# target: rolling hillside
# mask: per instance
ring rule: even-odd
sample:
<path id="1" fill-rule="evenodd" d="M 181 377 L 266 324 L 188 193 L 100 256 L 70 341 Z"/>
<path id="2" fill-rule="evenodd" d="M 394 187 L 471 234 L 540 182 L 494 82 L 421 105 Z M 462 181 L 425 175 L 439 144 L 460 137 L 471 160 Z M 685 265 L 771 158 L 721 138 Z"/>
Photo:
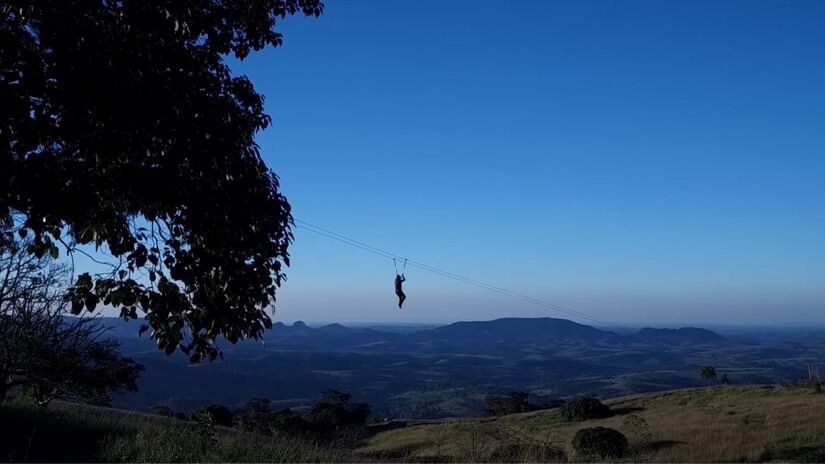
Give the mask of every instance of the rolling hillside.
<path id="1" fill-rule="evenodd" d="M 616 413 L 610 418 L 580 422 L 563 422 L 557 410 L 540 411 L 497 418 L 448 420 L 414 423 L 407 427 L 378 433 L 358 451 L 364 455 L 381 459 L 460 461 L 487 460 L 515 461 L 548 459 L 549 454 L 541 455 L 540 449 L 558 446 L 571 458 L 576 459 L 570 442 L 576 431 L 585 427 L 603 426 L 617 429 L 628 437 L 633 461 L 666 462 L 752 462 L 778 460 L 782 461 L 821 462 L 825 459 L 825 394 L 816 394 L 811 387 L 796 385 L 764 385 L 766 386 L 700 388 L 618 398 L 606 402 Z"/>

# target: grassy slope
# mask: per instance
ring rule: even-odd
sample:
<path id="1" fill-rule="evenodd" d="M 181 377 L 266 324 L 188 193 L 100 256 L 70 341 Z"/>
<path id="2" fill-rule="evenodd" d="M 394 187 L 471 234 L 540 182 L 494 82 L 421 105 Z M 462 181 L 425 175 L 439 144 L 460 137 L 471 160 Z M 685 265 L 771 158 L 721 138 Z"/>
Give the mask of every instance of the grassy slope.
<path id="1" fill-rule="evenodd" d="M 293 439 L 278 439 L 226 429 L 218 430 L 215 443 L 201 438 L 196 424 L 150 415 L 88 406 L 57 404 L 45 413 L 25 404 L 7 403 L 0 407 L 0 458 L 10 461 L 209 462 L 277 462 L 395 460 L 520 461 L 547 461 L 558 459 L 548 451 L 550 445 L 563 447 L 568 456 L 573 456 L 569 441 L 579 428 L 601 425 L 615 428 L 628 435 L 633 453 L 628 459 L 634 461 L 672 462 L 745 461 L 775 460 L 788 461 L 825 461 L 825 394 L 814 394 L 810 387 L 792 386 L 752 387 L 721 387 L 685 390 L 620 398 L 607 401 L 617 414 L 610 418 L 576 423 L 563 422 L 554 410 L 507 416 L 495 419 L 460 419 L 440 421 L 414 422 L 406 427 L 379 433 L 366 441 L 356 453 L 320 447 Z"/>
<path id="2" fill-rule="evenodd" d="M 473 460 L 488 460 L 503 456 L 505 460 L 541 460 L 541 457 L 501 452 L 521 442 L 521 449 L 539 449 L 541 444 L 563 446 L 568 456 L 573 456 L 570 440 L 578 429 L 600 425 L 618 429 L 627 435 L 634 454 L 629 459 L 658 462 L 759 461 L 763 460 L 804 461 L 825 461 L 825 394 L 814 394 L 811 387 L 793 386 L 754 386 L 750 387 L 719 387 L 684 390 L 619 398 L 607 402 L 617 413 L 611 418 L 575 423 L 564 423 L 555 410 L 542 411 L 502 417 L 497 419 L 453 420 L 424 424 L 383 432 L 371 438 L 359 451 L 363 454 L 377 457 L 410 459 L 440 456 L 444 459 Z"/>
<path id="3" fill-rule="evenodd" d="M 12 402 L 0 405 L 0 460 L 12 462 L 306 462 L 338 462 L 351 460 L 349 453 L 321 447 L 293 439 L 281 439 L 245 433 L 229 429 L 218 429 L 214 441 L 202 437 L 196 424 L 169 418 L 92 406 L 65 404 L 55 404 L 44 412 L 30 405 Z"/>

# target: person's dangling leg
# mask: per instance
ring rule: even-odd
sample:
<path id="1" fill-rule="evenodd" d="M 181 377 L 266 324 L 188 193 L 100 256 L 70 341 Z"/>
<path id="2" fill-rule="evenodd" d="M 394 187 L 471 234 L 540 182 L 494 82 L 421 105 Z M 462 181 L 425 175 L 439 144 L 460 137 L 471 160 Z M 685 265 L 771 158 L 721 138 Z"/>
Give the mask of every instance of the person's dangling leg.
<path id="1" fill-rule="evenodd" d="M 402 305 L 406 298 L 406 296 L 403 292 L 399 292 L 398 295 L 399 299 L 399 303 L 398 305 L 401 310 L 402 306 Z"/>

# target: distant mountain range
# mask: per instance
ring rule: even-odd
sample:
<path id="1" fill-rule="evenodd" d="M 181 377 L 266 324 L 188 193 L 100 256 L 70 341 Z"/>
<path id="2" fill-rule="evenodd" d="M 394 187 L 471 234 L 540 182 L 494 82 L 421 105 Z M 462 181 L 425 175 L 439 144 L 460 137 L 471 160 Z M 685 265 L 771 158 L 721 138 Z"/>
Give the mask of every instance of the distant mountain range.
<path id="1" fill-rule="evenodd" d="M 119 398 L 118 406 L 143 410 L 160 403 L 185 411 L 213 401 L 232 406 L 252 397 L 264 397 L 292 406 L 312 403 L 319 391 L 334 388 L 351 393 L 357 400 L 369 402 L 376 413 L 394 417 L 437 417 L 473 414 L 480 411 L 484 394 L 520 389 L 543 398 L 559 398 L 586 393 L 609 396 L 702 385 L 697 372 L 709 363 L 728 373 L 733 382 L 757 383 L 802 376 L 803 359 L 825 358 L 825 343 L 804 345 L 786 341 L 730 339 L 707 329 L 687 327 L 676 329 L 644 328 L 634 333 L 619 333 L 562 319 L 550 318 L 504 318 L 487 321 L 464 321 L 433 328 L 395 330 L 391 328 L 349 327 L 336 323 L 313 328 L 300 321 L 290 325 L 277 322 L 261 341 L 245 341 L 236 345 L 220 342 L 226 357 L 221 361 L 191 366 L 183 355 L 164 356 L 147 336 L 137 338 L 138 323 L 109 319 L 113 334 L 121 341 L 122 351 L 147 366 L 136 393 Z"/>
<path id="2" fill-rule="evenodd" d="M 400 331 L 380 330 L 369 327 L 348 327 L 335 323 L 314 328 L 299 320 L 290 326 L 278 321 L 264 336 L 264 344 L 287 345 L 318 349 L 350 349 L 356 351 L 373 346 L 377 343 L 404 345 L 475 343 L 537 343 L 553 345 L 563 343 L 606 344 L 626 345 L 631 344 L 685 343 L 706 344 L 724 343 L 728 340 L 721 335 L 708 329 L 689 327 L 674 329 L 644 328 L 633 334 L 623 335 L 560 318 L 501 318 L 487 321 L 461 321 L 435 328 L 412 331 Z M 112 328 L 115 336 L 122 339 L 138 339 L 136 324 L 108 317 L 107 322 Z"/>
<path id="3" fill-rule="evenodd" d="M 532 344 L 553 345 L 571 343 L 616 345 L 673 343 L 710 344 L 726 342 L 727 338 L 710 330 L 690 327 L 675 329 L 643 328 L 634 334 L 624 335 L 563 319 L 553 318 L 502 318 L 488 321 L 462 321 L 435 328 L 402 333 L 365 328 L 350 328 L 337 323 L 313 328 L 300 321 L 290 326 L 278 322 L 265 336 L 266 343 L 283 344 L 321 349 L 346 349 L 358 351 L 381 343 L 390 346 L 430 347 L 437 346 L 453 346 L 457 344 Z"/>

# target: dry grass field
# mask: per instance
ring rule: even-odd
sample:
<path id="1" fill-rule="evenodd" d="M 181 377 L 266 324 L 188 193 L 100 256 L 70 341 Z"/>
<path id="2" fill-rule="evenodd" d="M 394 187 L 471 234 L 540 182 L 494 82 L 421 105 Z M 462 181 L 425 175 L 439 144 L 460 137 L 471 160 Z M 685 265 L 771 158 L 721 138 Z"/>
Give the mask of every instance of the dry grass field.
<path id="1" fill-rule="evenodd" d="M 416 424 L 405 428 L 383 432 L 372 437 L 359 451 L 366 456 L 380 459 L 456 461 L 550 461 L 560 459 L 554 455 L 554 447 L 563 450 L 567 459 L 577 460 L 570 441 L 576 431 L 585 427 L 603 426 L 617 429 L 627 436 L 631 453 L 623 461 L 676 462 L 745 462 L 778 461 L 825 462 L 825 394 L 817 394 L 812 387 L 799 385 L 769 385 L 744 387 L 722 386 L 626 397 L 605 401 L 616 413 L 610 418 L 578 422 L 564 422 L 556 409 L 501 417 L 496 419 L 454 420 Z"/>

